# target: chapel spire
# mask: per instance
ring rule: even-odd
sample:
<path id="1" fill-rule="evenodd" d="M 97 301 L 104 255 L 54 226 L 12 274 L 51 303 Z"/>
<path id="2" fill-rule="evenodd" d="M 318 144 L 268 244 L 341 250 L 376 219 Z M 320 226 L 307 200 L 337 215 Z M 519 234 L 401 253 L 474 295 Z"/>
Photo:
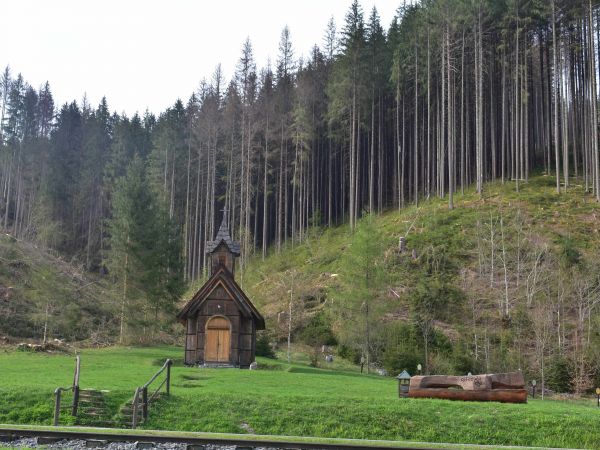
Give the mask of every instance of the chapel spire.
<path id="1" fill-rule="evenodd" d="M 221 224 L 214 240 L 206 242 L 206 253 L 211 254 L 211 260 L 212 274 L 222 265 L 230 271 L 233 276 L 235 257 L 240 256 L 240 242 L 232 240 L 230 233 L 228 223 L 227 211 L 223 209 L 223 216 Z"/>

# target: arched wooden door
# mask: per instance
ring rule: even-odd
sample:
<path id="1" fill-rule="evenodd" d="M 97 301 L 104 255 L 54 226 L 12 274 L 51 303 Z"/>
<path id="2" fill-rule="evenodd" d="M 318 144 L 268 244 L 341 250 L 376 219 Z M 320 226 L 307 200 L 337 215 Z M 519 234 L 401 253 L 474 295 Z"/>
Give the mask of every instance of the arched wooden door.
<path id="1" fill-rule="evenodd" d="M 205 361 L 210 362 L 230 362 L 231 333 L 231 328 L 229 320 L 222 316 L 216 316 L 209 319 L 206 326 L 205 345 Z"/>

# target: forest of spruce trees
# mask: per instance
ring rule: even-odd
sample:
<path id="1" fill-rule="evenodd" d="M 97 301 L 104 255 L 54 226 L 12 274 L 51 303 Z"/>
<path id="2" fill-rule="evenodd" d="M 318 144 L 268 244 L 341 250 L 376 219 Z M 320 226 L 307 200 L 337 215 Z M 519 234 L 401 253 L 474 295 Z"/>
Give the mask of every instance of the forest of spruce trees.
<path id="1" fill-rule="evenodd" d="M 250 39 L 243 43 L 234 78 L 226 80 L 219 66 L 186 101 L 179 100 L 158 115 L 148 111 L 130 117 L 111 112 L 106 98 L 96 107 L 84 99 L 56 106 L 49 82 L 38 88 L 7 66 L 0 79 L 0 226 L 14 237 L 35 241 L 94 272 L 109 273 L 120 281 L 123 298 L 135 290 L 143 291 L 157 311 L 176 302 L 184 284 L 202 277 L 206 265 L 205 242 L 213 237 L 225 209 L 235 238 L 243 243 L 242 264 L 252 255 L 262 255 L 302 241 L 310 226 L 348 223 L 352 229 L 363 213 L 402 207 L 435 196 L 446 197 L 451 210 L 455 197 L 472 184 L 481 193 L 486 181 L 499 179 L 518 188 L 534 172 L 556 176 L 556 191 L 567 191 L 574 179 L 600 201 L 600 164 L 598 140 L 598 61 L 600 57 L 600 2 L 589 0 L 425 0 L 409 5 L 400 5 L 391 24 L 382 24 L 376 10 L 365 12 L 355 0 L 338 28 L 332 19 L 307 57 L 298 58 L 290 29 L 282 28 L 275 66 L 256 67 Z"/>

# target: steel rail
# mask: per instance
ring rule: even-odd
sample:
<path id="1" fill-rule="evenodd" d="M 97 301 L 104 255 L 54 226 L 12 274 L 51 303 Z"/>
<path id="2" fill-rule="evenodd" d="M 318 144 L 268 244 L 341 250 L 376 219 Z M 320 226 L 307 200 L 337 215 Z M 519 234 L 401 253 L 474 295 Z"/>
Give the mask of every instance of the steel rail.
<path id="1" fill-rule="evenodd" d="M 160 434 L 127 433 L 121 434 L 74 430 L 41 430 L 0 427 L 0 436 L 12 439 L 41 437 L 71 440 L 89 440 L 119 442 L 178 443 L 196 445 L 204 445 L 237 446 L 247 448 L 257 447 L 266 448 L 312 450 L 382 450 L 386 449 L 407 450 L 439 450 L 445 447 L 439 447 L 433 448 L 404 446 L 386 442 L 381 445 L 354 443 L 345 444 L 339 443 L 296 441 L 291 438 L 287 440 L 274 440 L 265 435 L 265 439 L 246 439 L 226 438 Z M 459 447 L 452 446 L 446 448 L 450 449 Z"/>

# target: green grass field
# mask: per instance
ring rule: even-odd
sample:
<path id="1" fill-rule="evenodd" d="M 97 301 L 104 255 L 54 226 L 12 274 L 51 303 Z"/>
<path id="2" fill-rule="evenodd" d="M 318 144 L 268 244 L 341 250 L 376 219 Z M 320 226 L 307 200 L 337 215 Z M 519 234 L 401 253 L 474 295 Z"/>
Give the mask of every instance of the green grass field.
<path id="1" fill-rule="evenodd" d="M 132 397 L 135 387 L 141 385 L 157 370 L 167 357 L 174 359 L 172 396 L 161 401 L 150 410 L 150 418 L 142 428 L 152 429 L 230 433 L 254 433 L 263 435 L 312 436 L 327 438 L 340 438 L 462 443 L 500 445 L 522 445 L 546 447 L 600 448 L 600 411 L 593 400 L 573 402 L 534 400 L 525 405 L 513 405 L 494 403 L 467 403 L 436 400 L 397 399 L 397 383 L 393 378 L 361 375 L 355 370 L 338 370 L 315 369 L 301 363 L 289 365 L 279 361 L 258 359 L 264 370 L 206 369 L 181 367 L 181 349 L 170 347 L 148 348 L 116 348 L 82 351 L 81 388 L 109 389 L 108 400 L 115 413 L 121 404 Z M 71 383 L 74 361 L 73 356 L 23 353 L 19 352 L 1 352 L 0 357 L 0 423 L 50 424 L 53 410 L 53 391 L 58 386 L 67 386 Z"/>

